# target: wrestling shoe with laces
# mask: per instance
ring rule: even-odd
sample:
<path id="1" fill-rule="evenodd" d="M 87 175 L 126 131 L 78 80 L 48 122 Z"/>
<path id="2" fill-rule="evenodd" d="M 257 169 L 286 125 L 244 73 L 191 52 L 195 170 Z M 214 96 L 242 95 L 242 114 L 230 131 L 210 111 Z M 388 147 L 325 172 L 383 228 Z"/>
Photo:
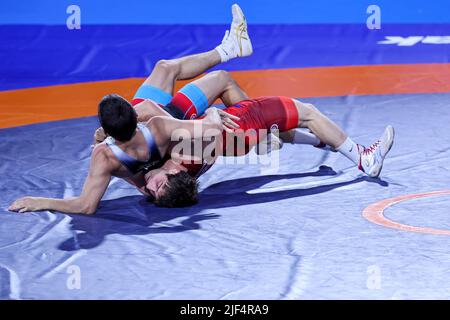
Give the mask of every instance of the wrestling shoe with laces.
<path id="1" fill-rule="evenodd" d="M 222 62 L 225 62 L 233 58 L 250 56 L 253 52 L 252 44 L 248 33 L 247 24 L 245 17 L 241 9 L 237 4 L 232 4 L 232 14 L 233 18 L 230 30 L 227 30 L 221 44 L 215 48 L 219 53 L 221 57 Z"/>
<path id="2" fill-rule="evenodd" d="M 360 154 L 359 169 L 371 177 L 378 177 L 382 169 L 384 160 L 386 156 L 390 150 L 393 144 L 394 138 L 394 130 L 392 126 L 387 126 L 381 138 L 370 146 L 368 147 L 363 147 L 358 144 L 358 148 L 362 148 Z"/>

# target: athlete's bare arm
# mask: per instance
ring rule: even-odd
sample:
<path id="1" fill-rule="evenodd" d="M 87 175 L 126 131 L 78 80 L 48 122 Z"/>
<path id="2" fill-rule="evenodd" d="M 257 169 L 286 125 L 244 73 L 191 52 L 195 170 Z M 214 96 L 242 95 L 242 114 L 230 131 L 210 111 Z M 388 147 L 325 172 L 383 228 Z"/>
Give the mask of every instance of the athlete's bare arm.
<path id="1" fill-rule="evenodd" d="M 170 117 L 153 117 L 147 124 L 147 126 L 151 131 L 161 154 L 165 154 L 169 146 L 173 141 L 177 141 L 181 139 L 186 140 L 215 137 L 224 130 L 231 133 L 235 129 L 239 128 L 239 125 L 234 121 L 239 119 L 238 117 L 225 112 L 216 108 L 209 108 L 205 114 L 206 114 L 205 118 L 198 120 L 181 120 Z"/>
<path id="2" fill-rule="evenodd" d="M 102 145 L 95 148 L 92 155 L 89 172 L 84 184 L 83 189 L 80 196 L 66 199 L 62 199 L 35 197 L 26 197 L 16 200 L 9 208 L 10 211 L 23 212 L 33 211 L 52 210 L 66 213 L 83 214 L 94 214 L 99 203 L 107 188 L 111 178 L 111 173 L 113 169 L 104 149 L 108 146 Z"/>
<path id="3" fill-rule="evenodd" d="M 155 103 L 149 100 L 144 100 L 144 101 L 134 106 L 134 110 L 135 110 L 138 116 L 138 122 L 146 122 L 150 120 L 152 118 L 156 116 L 168 116 L 170 117 L 171 115 L 158 105 Z"/>

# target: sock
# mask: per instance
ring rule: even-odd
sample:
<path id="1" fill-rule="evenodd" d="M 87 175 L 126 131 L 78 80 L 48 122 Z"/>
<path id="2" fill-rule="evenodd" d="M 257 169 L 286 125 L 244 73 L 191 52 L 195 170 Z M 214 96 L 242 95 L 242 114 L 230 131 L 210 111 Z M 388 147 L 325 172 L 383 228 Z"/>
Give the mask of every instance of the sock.
<path id="1" fill-rule="evenodd" d="M 231 58 L 222 47 L 221 45 L 218 46 L 214 49 L 219 53 L 221 60 L 222 63 L 229 61 Z"/>
<path id="2" fill-rule="evenodd" d="M 359 165 L 360 158 L 360 154 L 359 149 L 360 151 L 360 146 L 354 142 L 348 137 L 347 138 L 336 150 L 345 156 L 350 160 L 357 165 Z"/>
<path id="3" fill-rule="evenodd" d="M 229 30 L 227 30 L 223 39 L 220 45 L 218 45 L 215 49 L 219 54 L 221 58 L 221 63 L 226 62 L 233 58 L 235 58 L 237 55 L 235 51 L 235 45 L 233 41 L 233 40 L 229 34 Z"/>

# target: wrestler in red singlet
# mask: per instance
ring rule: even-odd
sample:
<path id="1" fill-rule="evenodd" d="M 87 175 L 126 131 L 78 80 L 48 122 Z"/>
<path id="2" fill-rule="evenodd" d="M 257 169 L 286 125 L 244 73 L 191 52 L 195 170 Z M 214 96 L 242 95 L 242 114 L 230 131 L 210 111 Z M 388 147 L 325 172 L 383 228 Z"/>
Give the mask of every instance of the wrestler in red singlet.
<path id="1" fill-rule="evenodd" d="M 260 142 L 259 139 L 266 136 L 257 134 L 258 130 L 264 129 L 268 132 L 275 130 L 282 132 L 290 130 L 298 127 L 299 117 L 297 109 L 292 99 L 287 97 L 279 96 L 268 96 L 253 99 L 245 100 L 224 109 L 227 113 L 238 116 L 240 120 L 235 122 L 239 123 L 240 129 L 235 130 L 237 136 L 248 130 L 256 130 L 255 135 L 246 134 L 244 137 L 245 141 L 244 150 L 236 150 L 237 144 L 235 140 L 232 146 L 233 150 L 229 151 L 230 138 L 227 139 L 227 133 L 223 131 L 223 154 L 229 156 L 246 154 L 250 151 L 251 147 Z M 205 162 L 203 164 L 183 163 L 183 166 L 187 168 L 190 175 L 197 178 L 208 170 L 212 165 Z"/>

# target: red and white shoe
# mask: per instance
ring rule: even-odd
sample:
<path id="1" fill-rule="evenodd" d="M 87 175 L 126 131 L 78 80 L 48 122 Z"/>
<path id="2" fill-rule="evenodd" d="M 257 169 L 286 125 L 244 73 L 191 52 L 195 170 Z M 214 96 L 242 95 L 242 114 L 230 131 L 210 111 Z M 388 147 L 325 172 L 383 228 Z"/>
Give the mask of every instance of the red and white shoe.
<path id="1" fill-rule="evenodd" d="M 390 125 L 386 127 L 386 128 L 383 134 L 380 139 L 367 148 L 357 145 L 362 149 L 360 153 L 360 159 L 358 168 L 365 173 L 370 177 L 377 177 L 380 175 L 383 165 L 384 160 L 386 156 L 392 147 L 394 140 L 394 128 Z"/>

